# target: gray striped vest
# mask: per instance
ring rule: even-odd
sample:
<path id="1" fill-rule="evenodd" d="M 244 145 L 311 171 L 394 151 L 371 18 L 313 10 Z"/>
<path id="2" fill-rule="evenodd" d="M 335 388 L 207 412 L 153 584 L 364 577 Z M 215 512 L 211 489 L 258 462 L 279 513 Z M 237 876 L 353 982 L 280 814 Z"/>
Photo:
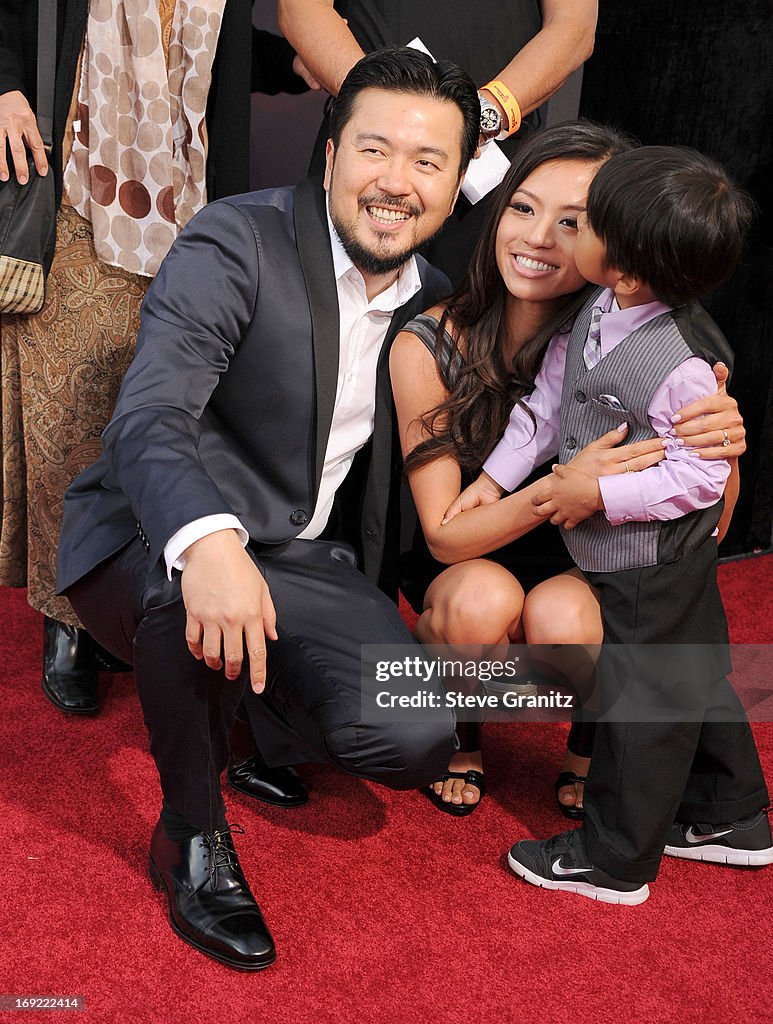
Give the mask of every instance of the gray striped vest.
<path id="1" fill-rule="evenodd" d="M 669 373 L 696 352 L 690 347 L 691 331 L 680 329 L 684 310 L 661 314 L 632 333 L 590 370 L 585 367 L 583 352 L 594 304 L 598 297 L 596 292 L 579 312 L 569 339 L 561 405 L 560 463 L 566 463 L 586 445 L 624 421 L 630 425 L 626 441 L 631 443 L 656 436 L 649 422 L 647 411 L 654 393 Z M 724 503 L 721 499 L 716 505 L 670 521 L 631 522 L 612 526 L 603 513 L 598 513 L 569 531 L 562 529 L 563 539 L 573 559 L 581 569 L 593 572 L 610 572 L 674 561 L 694 550 L 713 533 Z M 608 397 L 615 397 L 620 404 L 609 404 Z"/>

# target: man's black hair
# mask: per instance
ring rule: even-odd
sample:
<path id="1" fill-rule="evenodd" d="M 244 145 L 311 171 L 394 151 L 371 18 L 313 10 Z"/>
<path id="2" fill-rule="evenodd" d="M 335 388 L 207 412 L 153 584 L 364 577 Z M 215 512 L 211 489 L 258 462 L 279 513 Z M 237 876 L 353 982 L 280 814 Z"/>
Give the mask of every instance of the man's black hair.
<path id="1" fill-rule="evenodd" d="M 590 186 L 587 205 L 588 224 L 605 245 L 607 265 L 647 283 L 658 298 L 672 305 L 680 305 L 711 291 L 731 276 L 743 254 L 745 239 L 755 212 L 751 197 L 733 183 L 719 164 L 688 147 L 645 146 L 615 156 L 602 165 Z"/>
<path id="2" fill-rule="evenodd" d="M 445 60 L 435 61 L 421 51 L 406 47 L 388 47 L 371 52 L 360 59 L 349 72 L 331 106 L 329 119 L 331 139 L 337 148 L 344 127 L 352 117 L 356 98 L 363 89 L 372 88 L 431 97 L 454 103 L 463 115 L 463 128 L 461 142 L 462 155 L 459 170 L 459 176 L 465 171 L 477 148 L 480 131 L 480 106 L 475 86 L 471 78 L 457 65 Z"/>

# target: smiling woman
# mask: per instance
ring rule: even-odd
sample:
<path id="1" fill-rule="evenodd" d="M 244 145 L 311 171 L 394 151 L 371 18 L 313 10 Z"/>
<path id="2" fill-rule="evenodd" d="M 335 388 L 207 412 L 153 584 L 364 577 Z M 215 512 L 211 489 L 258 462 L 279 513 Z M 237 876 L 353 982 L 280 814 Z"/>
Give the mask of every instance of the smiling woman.
<path id="1" fill-rule="evenodd" d="M 495 249 L 497 266 L 511 298 L 523 302 L 536 301 L 542 305 L 542 315 L 550 311 L 549 303 L 554 300 L 557 308 L 566 301 L 566 297 L 578 291 L 585 283 L 575 264 L 574 253 L 577 231 L 577 217 L 584 210 L 588 187 L 599 163 L 588 160 L 551 160 L 536 168 L 516 189 L 499 222 L 495 240 Z"/>

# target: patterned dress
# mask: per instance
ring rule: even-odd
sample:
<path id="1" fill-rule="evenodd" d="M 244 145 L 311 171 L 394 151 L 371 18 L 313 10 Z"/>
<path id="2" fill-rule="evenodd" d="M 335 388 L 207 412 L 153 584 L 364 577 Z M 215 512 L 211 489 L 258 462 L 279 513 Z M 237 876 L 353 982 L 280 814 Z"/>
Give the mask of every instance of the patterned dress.
<path id="1" fill-rule="evenodd" d="M 129 180 L 119 197 L 123 208 L 108 214 L 106 199 L 99 191 L 104 176 L 91 174 L 91 197 L 72 175 L 58 214 L 55 255 L 47 282 L 45 304 L 36 315 L 3 315 L 0 325 L 2 475 L 0 479 L 0 586 L 27 586 L 29 604 L 48 616 L 75 625 L 80 625 L 67 599 L 55 596 L 56 565 L 64 492 L 72 480 L 101 454 L 100 436 L 111 417 L 120 386 L 134 354 L 141 304 L 157 261 L 141 277 L 136 255 L 143 212 L 134 201 L 143 182 Z M 106 53 L 94 50 L 95 65 L 103 74 L 100 83 L 102 105 L 91 120 L 79 94 L 82 75 L 77 75 L 64 138 L 63 168 L 74 148 L 81 159 L 84 144 L 111 125 L 103 110 L 110 100 L 109 84 L 115 89 L 116 127 L 138 142 L 124 151 L 133 166 L 149 168 L 148 185 L 153 186 L 152 159 L 136 127 L 133 135 L 124 109 L 129 95 L 145 95 L 149 83 L 130 82 L 116 59 L 108 69 Z M 91 0 L 90 14 L 103 22 L 125 5 L 143 54 L 155 40 L 162 74 L 173 44 L 176 12 L 190 38 L 196 47 L 214 51 L 217 35 L 210 39 L 195 26 L 201 19 L 184 0 L 144 0 Z M 169 233 L 155 249 L 165 251 L 174 239 L 175 210 L 168 211 L 161 195 L 157 207 L 161 215 L 149 230 Z M 111 262 L 98 258 L 92 224 L 73 208 L 77 204 L 92 218 L 113 247 Z M 194 95 L 196 120 L 205 118 L 206 87 Z M 208 72 L 213 53 L 204 54 Z M 79 64 L 88 61 L 86 45 Z M 205 84 L 204 66 L 196 65 Z M 106 219 L 112 234 L 104 231 Z M 101 145 L 111 145 L 107 135 Z"/>

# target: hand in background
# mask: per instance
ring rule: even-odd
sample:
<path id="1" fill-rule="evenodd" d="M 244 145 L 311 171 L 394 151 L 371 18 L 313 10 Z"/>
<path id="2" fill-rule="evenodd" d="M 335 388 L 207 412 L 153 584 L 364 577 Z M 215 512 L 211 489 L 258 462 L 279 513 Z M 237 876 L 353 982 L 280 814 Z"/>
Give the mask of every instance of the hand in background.
<path id="1" fill-rule="evenodd" d="M 8 181 L 10 176 L 7 158 L 7 148 L 10 148 L 13 167 L 19 184 L 26 184 L 29 178 L 26 148 L 31 151 L 36 169 L 42 177 L 47 173 L 48 164 L 42 139 L 39 133 L 35 116 L 26 98 L 20 91 L 16 90 L 0 94 L 0 181 Z"/>
<path id="2" fill-rule="evenodd" d="M 322 86 L 307 68 L 300 57 L 296 54 L 293 60 L 292 69 L 296 75 L 304 80 L 311 90 L 317 91 L 321 90 Z"/>

